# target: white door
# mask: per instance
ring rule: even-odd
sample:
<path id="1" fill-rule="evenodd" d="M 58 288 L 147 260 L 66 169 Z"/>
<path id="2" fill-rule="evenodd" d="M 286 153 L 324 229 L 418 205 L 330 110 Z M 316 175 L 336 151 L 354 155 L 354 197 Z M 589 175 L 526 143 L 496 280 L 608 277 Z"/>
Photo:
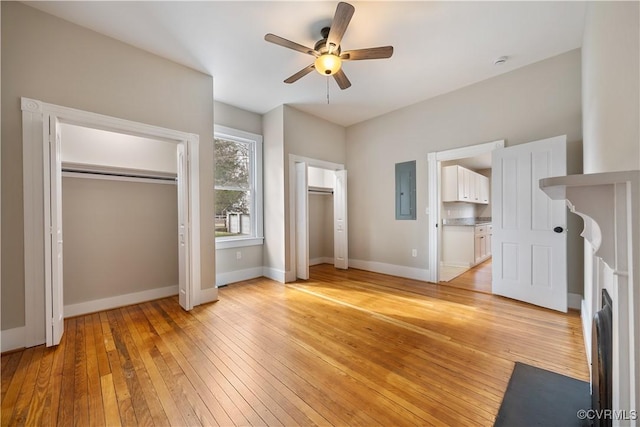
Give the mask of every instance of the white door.
<path id="1" fill-rule="evenodd" d="M 190 310 L 194 307 L 191 298 L 190 285 L 191 279 L 189 265 L 189 244 L 189 218 L 188 183 L 187 179 L 188 175 L 188 159 L 185 144 L 181 143 L 177 145 L 177 186 L 178 208 L 178 230 L 179 260 L 179 304 L 185 310 Z"/>
<path id="2" fill-rule="evenodd" d="M 46 229 L 45 234 L 49 240 L 45 246 L 47 253 L 45 259 L 46 264 L 50 264 L 50 268 L 45 268 L 46 291 L 45 296 L 46 318 L 47 325 L 45 334 L 47 347 L 59 344 L 64 331 L 63 277 L 63 244 L 62 221 L 62 188 L 61 145 L 61 132 L 58 119 L 54 116 L 50 116 L 49 127 L 49 157 L 50 213 L 49 218 L 45 218 Z"/>
<path id="3" fill-rule="evenodd" d="M 305 280 L 309 279 L 309 249 L 308 236 L 309 232 L 308 227 L 308 172 L 307 164 L 303 162 L 295 163 L 296 183 L 295 211 L 296 265 L 296 277 Z"/>
<path id="4" fill-rule="evenodd" d="M 347 170 L 335 170 L 334 203 L 334 267 L 341 269 L 348 269 L 348 241 L 347 218 Z"/>
<path id="5" fill-rule="evenodd" d="M 492 238 L 493 266 L 493 293 L 560 311 L 567 312 L 566 207 L 564 201 L 552 201 L 539 187 L 539 180 L 546 177 L 566 175 L 566 135 L 495 150 L 492 155 L 493 234 Z"/>

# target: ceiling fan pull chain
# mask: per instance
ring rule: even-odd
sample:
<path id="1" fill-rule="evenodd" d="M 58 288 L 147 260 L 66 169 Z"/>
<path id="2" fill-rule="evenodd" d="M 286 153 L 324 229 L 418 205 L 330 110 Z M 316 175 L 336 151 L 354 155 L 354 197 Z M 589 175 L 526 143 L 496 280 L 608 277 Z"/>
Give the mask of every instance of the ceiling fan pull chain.
<path id="1" fill-rule="evenodd" d="M 330 104 L 329 91 L 329 77 L 326 77 L 326 83 L 327 99 L 327 104 Z"/>

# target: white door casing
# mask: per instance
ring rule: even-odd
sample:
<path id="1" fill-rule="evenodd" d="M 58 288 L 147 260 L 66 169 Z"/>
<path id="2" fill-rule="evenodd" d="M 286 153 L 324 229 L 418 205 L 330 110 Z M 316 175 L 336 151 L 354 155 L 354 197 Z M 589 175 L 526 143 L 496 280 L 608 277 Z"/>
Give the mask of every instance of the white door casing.
<path id="1" fill-rule="evenodd" d="M 492 246 L 493 258 L 493 293 L 563 312 L 567 312 L 567 260 L 566 207 L 564 201 L 551 201 L 539 187 L 539 180 L 546 177 L 566 175 L 566 135 L 496 150 L 492 152 L 493 238 Z"/>
<path id="2" fill-rule="evenodd" d="M 188 211 L 188 202 L 189 194 L 187 174 L 188 168 L 188 157 L 185 145 L 181 143 L 177 145 L 177 175 L 178 217 L 178 243 L 179 249 L 178 253 L 179 257 L 179 303 L 182 308 L 189 311 L 193 308 L 192 299 L 188 287 L 190 281 L 189 268 L 189 240 L 190 236 L 189 232 Z"/>
<path id="3" fill-rule="evenodd" d="M 63 287 L 62 262 L 63 256 L 61 178 L 61 143 L 59 121 L 65 121 L 77 125 L 133 134 L 163 141 L 170 141 L 182 146 L 189 160 L 183 170 L 184 189 L 189 192 L 178 199 L 182 201 L 187 225 L 185 241 L 189 256 L 183 261 L 185 277 L 184 287 L 189 307 L 199 304 L 200 288 L 199 170 L 198 166 L 199 140 L 198 135 L 158 127 L 51 104 L 27 98 L 22 98 L 23 140 L 24 219 L 25 223 L 24 241 L 25 253 L 25 346 L 29 347 L 45 343 L 49 346 L 59 343 L 63 330 Z M 41 227 L 44 239 L 39 240 L 35 227 Z"/>
<path id="4" fill-rule="evenodd" d="M 62 220 L 62 206 L 61 133 L 58 118 L 52 114 L 49 118 L 49 137 L 46 149 L 50 155 L 44 157 L 49 160 L 49 190 L 48 205 L 50 213 L 48 221 L 45 221 L 45 264 L 48 268 L 45 278 L 46 346 L 53 346 L 59 344 L 64 331 L 63 275 L 63 243 Z"/>
<path id="5" fill-rule="evenodd" d="M 334 267 L 341 269 L 348 269 L 348 226 L 347 215 L 347 170 L 335 170 L 334 203 Z"/>
<path id="6" fill-rule="evenodd" d="M 296 277 L 305 280 L 309 279 L 309 246 L 308 237 L 309 233 L 308 214 L 308 170 L 306 162 L 299 162 L 295 164 L 296 182 L 295 215 L 296 227 L 295 225 L 296 247 Z"/>
<path id="7" fill-rule="evenodd" d="M 285 275 L 285 282 L 290 282 L 295 281 L 297 277 L 301 277 L 297 274 L 299 249 L 298 240 L 298 231 L 296 211 L 298 208 L 298 199 L 302 197 L 302 188 L 304 188 L 304 197 L 308 199 L 308 178 L 306 183 L 300 183 L 298 178 L 300 174 L 297 171 L 297 164 L 305 163 L 307 170 L 309 166 L 338 173 L 344 170 L 344 165 L 327 161 L 301 156 L 293 154 L 289 154 L 289 222 L 288 226 L 290 231 L 288 243 L 290 248 L 289 253 L 289 260 L 290 268 Z M 341 202 L 344 207 L 344 239 L 347 239 L 344 243 L 345 265 L 347 269 L 348 258 L 347 213 L 346 170 L 344 176 L 344 191 L 341 192 Z M 336 212 L 335 207 L 337 198 L 337 194 L 334 187 L 333 203 L 334 201 L 334 224 L 337 222 L 335 216 Z M 308 240 L 308 226 L 302 229 L 306 234 Z M 308 244 L 307 242 L 306 257 L 306 262 L 308 265 Z M 307 214 L 307 225 L 308 223 L 308 212 Z"/>
<path id="8" fill-rule="evenodd" d="M 438 283 L 440 270 L 439 265 L 441 255 L 440 249 L 442 228 L 438 226 L 441 221 L 441 214 L 440 210 L 441 200 L 441 161 L 447 161 L 454 160 L 486 154 L 496 149 L 504 147 L 504 140 L 498 140 L 494 141 L 437 152 L 428 153 L 427 158 L 428 168 L 427 172 L 428 176 L 428 203 L 427 214 L 429 218 L 428 222 L 429 226 L 428 233 L 428 280 L 434 283 Z"/>

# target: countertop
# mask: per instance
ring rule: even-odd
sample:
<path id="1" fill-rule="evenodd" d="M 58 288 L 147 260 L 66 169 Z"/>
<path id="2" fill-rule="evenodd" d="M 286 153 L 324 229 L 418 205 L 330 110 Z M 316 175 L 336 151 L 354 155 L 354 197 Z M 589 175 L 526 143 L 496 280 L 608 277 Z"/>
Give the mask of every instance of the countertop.
<path id="1" fill-rule="evenodd" d="M 491 217 L 478 217 L 476 218 L 461 218 L 443 219 L 443 226 L 471 226 L 491 224 Z"/>

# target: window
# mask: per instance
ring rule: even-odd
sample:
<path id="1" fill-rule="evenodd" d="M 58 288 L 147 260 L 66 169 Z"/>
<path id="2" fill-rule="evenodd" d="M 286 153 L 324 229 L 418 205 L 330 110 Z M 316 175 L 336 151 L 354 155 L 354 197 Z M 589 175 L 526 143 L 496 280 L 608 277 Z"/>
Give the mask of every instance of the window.
<path id="1" fill-rule="evenodd" d="M 215 232 L 217 248 L 227 248 L 262 244 L 263 240 L 262 195 L 262 136 L 217 125 L 214 128 L 215 169 Z"/>

